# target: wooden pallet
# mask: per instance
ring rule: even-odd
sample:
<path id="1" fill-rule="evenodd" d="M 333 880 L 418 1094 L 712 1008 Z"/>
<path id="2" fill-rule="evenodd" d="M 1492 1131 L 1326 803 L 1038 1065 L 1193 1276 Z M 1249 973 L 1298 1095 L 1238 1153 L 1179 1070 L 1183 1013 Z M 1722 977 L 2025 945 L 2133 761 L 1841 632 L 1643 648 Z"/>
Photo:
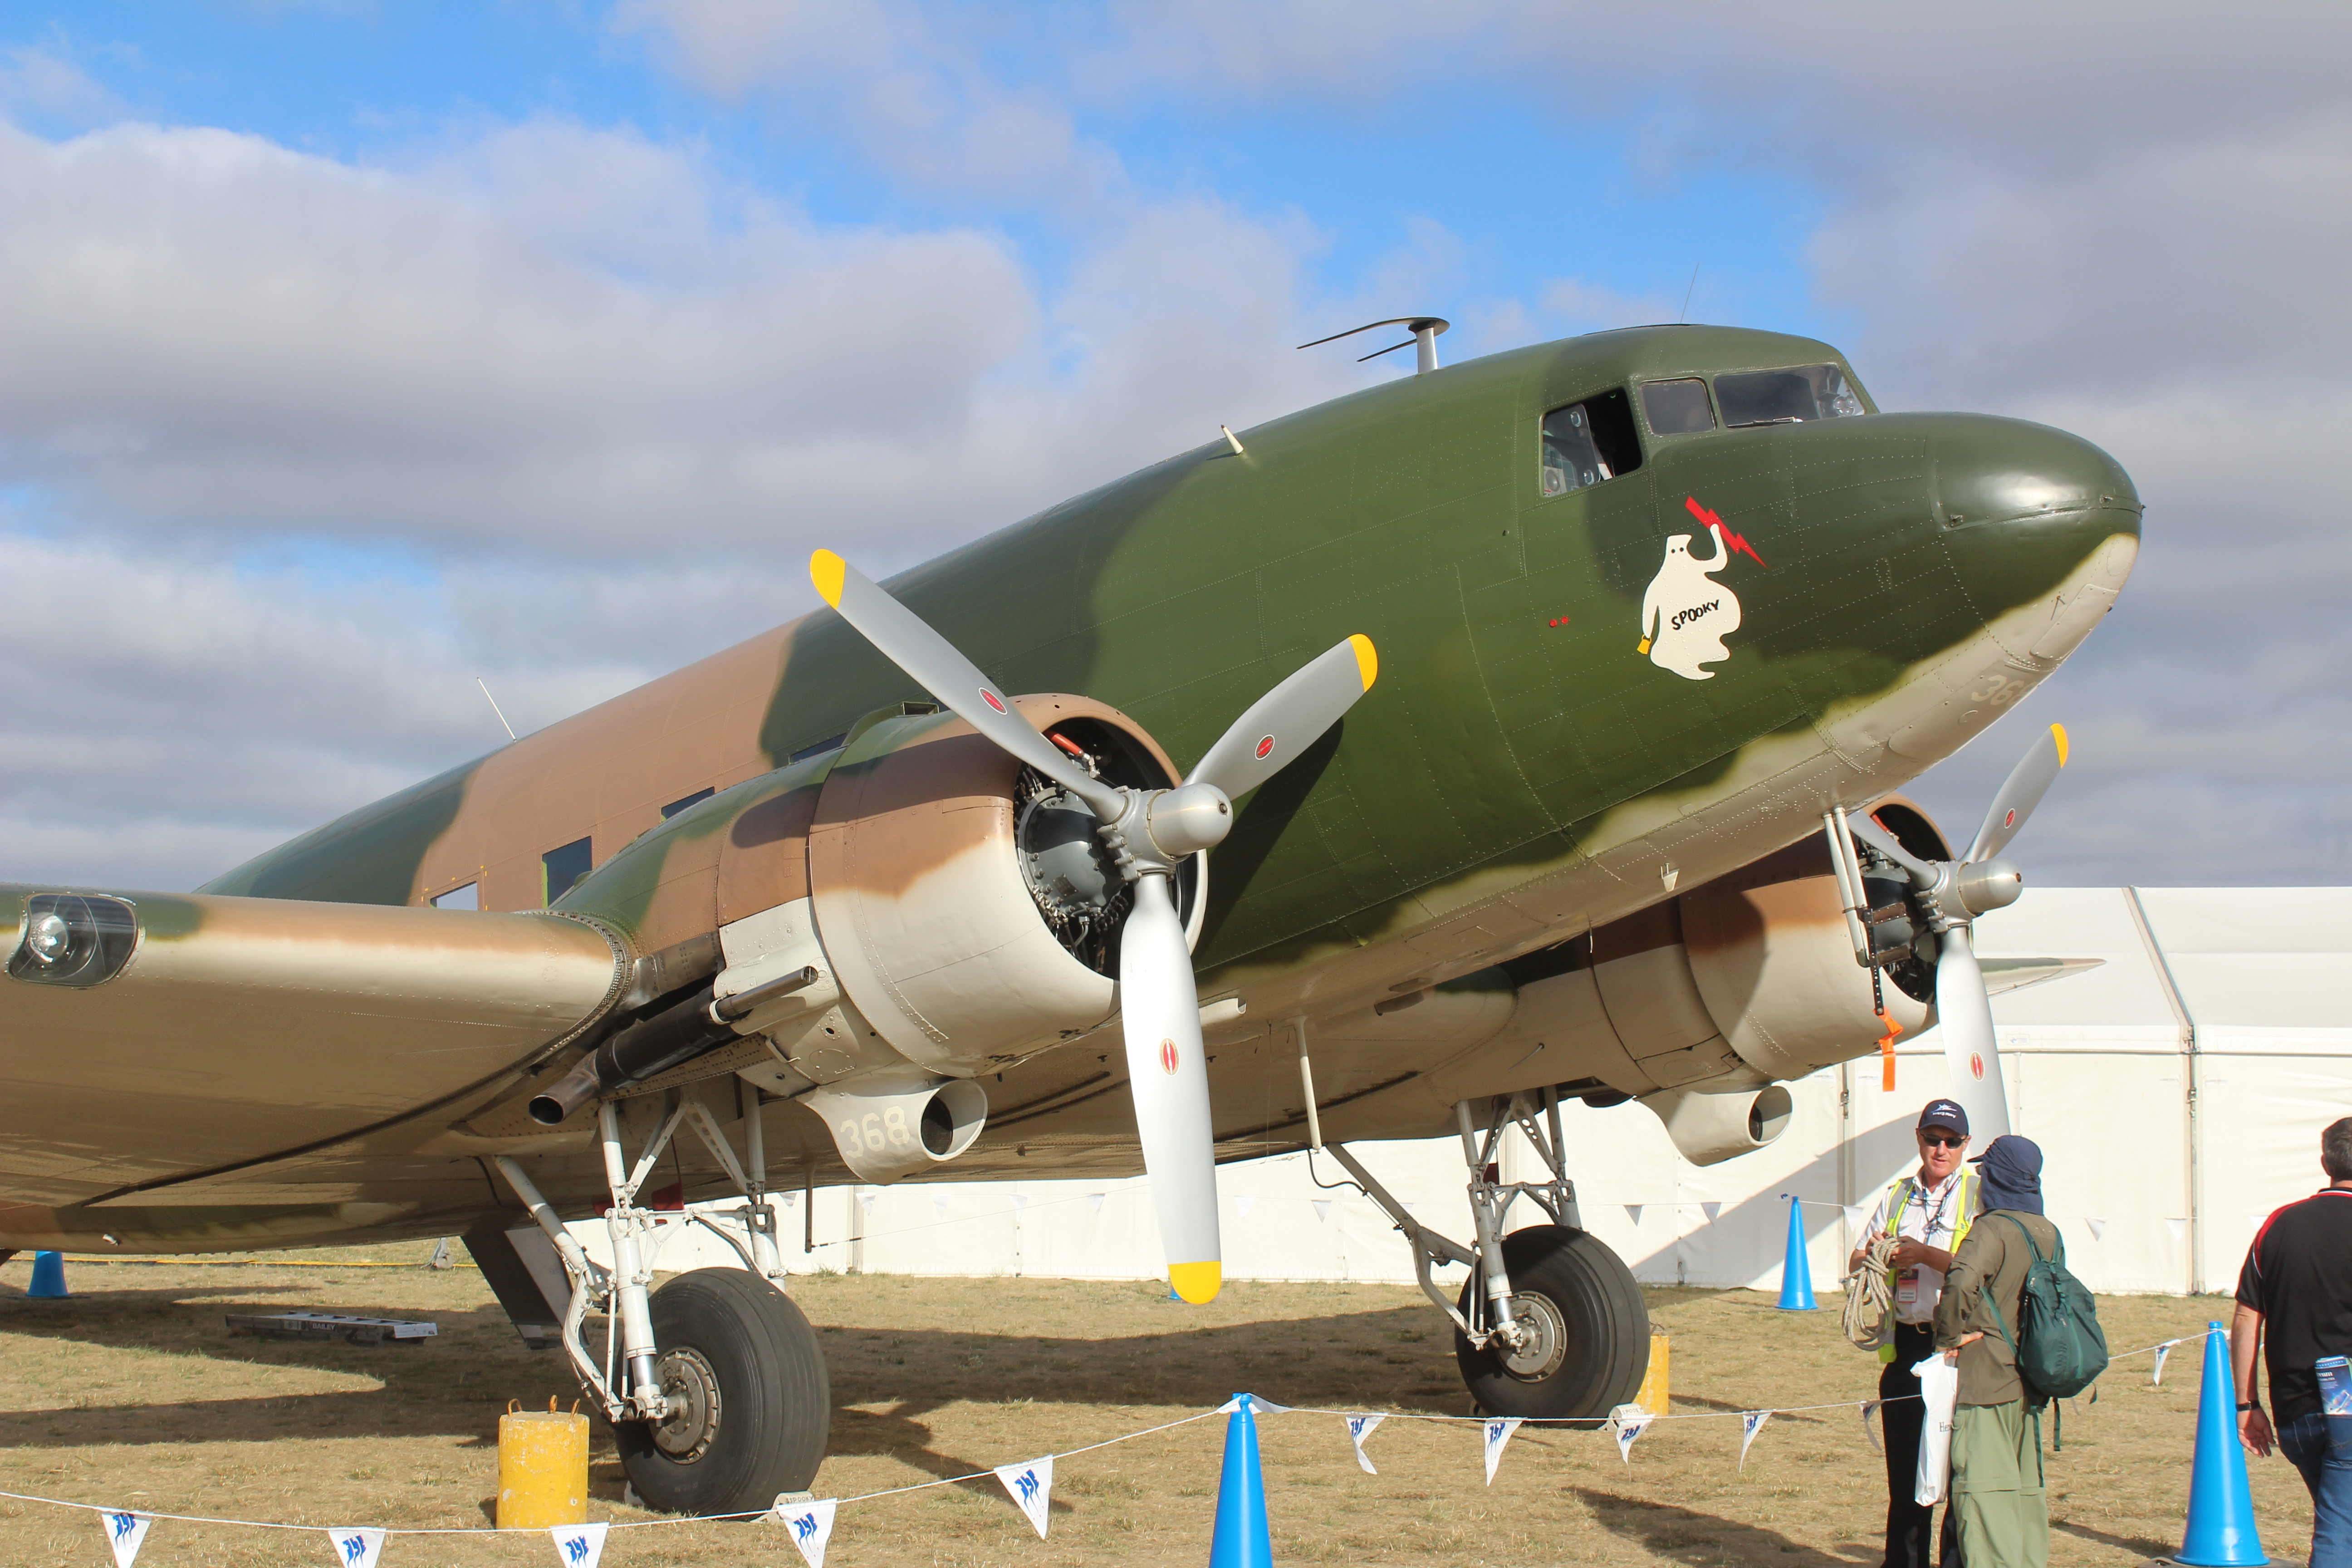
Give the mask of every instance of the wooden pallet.
<path id="1" fill-rule="evenodd" d="M 294 1311 L 270 1314 L 227 1314 L 225 1321 L 231 1333 L 302 1340 L 343 1340 L 359 1344 L 419 1341 L 437 1336 L 436 1322 L 320 1312 Z"/>

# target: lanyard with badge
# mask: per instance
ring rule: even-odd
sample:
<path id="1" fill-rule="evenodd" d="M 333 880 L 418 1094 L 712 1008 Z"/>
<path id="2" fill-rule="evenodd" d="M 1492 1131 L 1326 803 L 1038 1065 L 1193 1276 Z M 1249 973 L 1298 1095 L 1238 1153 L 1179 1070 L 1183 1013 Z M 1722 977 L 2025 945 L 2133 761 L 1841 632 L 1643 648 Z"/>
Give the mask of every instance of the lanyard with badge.
<path id="1" fill-rule="evenodd" d="M 1922 1243 L 1931 1245 L 1938 1228 L 1943 1226 L 1948 1209 L 1963 1184 L 1962 1176 L 1956 1173 L 1948 1181 L 1942 1195 L 1928 1216 L 1923 1230 Z M 1896 1299 L 1899 1309 L 1914 1309 L 1918 1305 L 1921 1266 L 1916 1264 L 1897 1273 Z M 1914 1181 L 1911 1187 L 1924 1198 L 1927 1190 Z M 1895 1229 L 1899 1236 L 1902 1211 L 1898 1208 Z M 1911 1194 L 1906 1193 L 1903 1206 L 1907 1207 Z"/>

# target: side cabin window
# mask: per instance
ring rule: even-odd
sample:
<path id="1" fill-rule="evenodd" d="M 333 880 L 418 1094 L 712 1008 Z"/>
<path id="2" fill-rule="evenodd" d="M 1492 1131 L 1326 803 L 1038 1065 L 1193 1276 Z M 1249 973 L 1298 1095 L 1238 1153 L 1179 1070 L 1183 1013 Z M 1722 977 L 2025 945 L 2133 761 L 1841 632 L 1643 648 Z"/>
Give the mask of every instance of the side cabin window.
<path id="1" fill-rule="evenodd" d="M 691 794 L 661 806 L 661 817 L 667 820 L 712 796 L 716 791 L 711 787 L 705 787 Z"/>
<path id="2" fill-rule="evenodd" d="M 551 907 L 592 869 L 592 838 L 583 837 L 542 854 L 544 903 Z"/>
<path id="3" fill-rule="evenodd" d="M 1715 428 L 1715 419 L 1705 381 L 1697 376 L 1649 382 L 1642 388 L 1644 413 L 1654 435 L 1664 436 L 1705 432 Z"/>
<path id="4" fill-rule="evenodd" d="M 1542 494 L 1551 496 L 1591 486 L 1638 468 L 1642 461 L 1628 398 L 1622 390 L 1613 390 L 1549 412 L 1542 418 Z"/>
<path id="5" fill-rule="evenodd" d="M 1820 364 L 1786 369 L 1717 375 L 1714 386 L 1725 426 L 1736 427 L 1859 416 L 1867 412 L 1856 390 L 1837 364 Z"/>
<path id="6" fill-rule="evenodd" d="M 478 882 L 468 882 L 461 886 L 433 896 L 430 900 L 433 907 L 445 910 L 477 910 L 480 908 Z"/>

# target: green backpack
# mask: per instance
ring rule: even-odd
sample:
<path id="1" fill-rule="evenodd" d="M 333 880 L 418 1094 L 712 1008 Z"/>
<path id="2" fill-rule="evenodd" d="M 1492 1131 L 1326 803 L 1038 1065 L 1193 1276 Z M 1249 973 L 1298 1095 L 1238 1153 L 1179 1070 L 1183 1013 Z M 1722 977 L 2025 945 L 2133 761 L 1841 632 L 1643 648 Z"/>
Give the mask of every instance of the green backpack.
<path id="1" fill-rule="evenodd" d="M 2034 1256 L 2021 1288 L 2019 1332 L 2013 1336 L 1990 1294 L 1982 1298 L 2004 1340 L 2011 1344 L 2029 1404 L 2037 1409 L 2053 1398 L 2072 1397 L 2089 1386 L 2106 1368 L 2110 1359 L 2091 1292 L 2064 1267 L 2063 1238 L 2059 1237 L 2054 1258 L 2044 1258 L 2029 1230 L 2011 1215 L 2000 1214 L 2018 1229 Z"/>

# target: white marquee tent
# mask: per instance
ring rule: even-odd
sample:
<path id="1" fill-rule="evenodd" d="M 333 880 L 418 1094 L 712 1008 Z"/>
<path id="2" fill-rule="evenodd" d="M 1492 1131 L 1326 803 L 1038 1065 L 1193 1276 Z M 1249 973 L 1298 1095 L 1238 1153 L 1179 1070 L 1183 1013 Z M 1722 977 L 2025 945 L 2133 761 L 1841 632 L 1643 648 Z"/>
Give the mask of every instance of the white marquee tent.
<path id="1" fill-rule="evenodd" d="M 2339 997 L 2352 981 L 2352 888 L 2190 889 L 2045 889 L 1979 922 L 1980 953 L 2101 960 L 2097 967 L 1995 997 L 1993 1006 L 2014 1126 L 2044 1148 L 2047 1211 L 2067 1238 L 2069 1265 L 2096 1290 L 2186 1293 L 2231 1289 L 2248 1242 L 2268 1211 L 2325 1184 L 2316 1163 L 2319 1130 L 2352 1110 L 2352 1024 Z M 1885 1093 L 1874 1057 L 1792 1082 L 1795 1110 L 1782 1136 L 1764 1150 L 1704 1169 L 1681 1160 L 1654 1116 L 1638 1105 L 1563 1110 L 1582 1222 L 1623 1256 L 1644 1282 L 1780 1288 L 1790 1194 L 1803 1199 L 1814 1284 L 1832 1284 L 1879 1190 L 1916 1157 L 1908 1131 L 1920 1106 L 1946 1089 L 1940 1044 L 1933 1029 L 1900 1047 L 1896 1091 Z M 1145 1279 L 1160 1272 L 1149 1194 L 1138 1180 L 937 1184 L 825 1189 L 784 1202 L 781 1227 L 792 1268 L 939 1275 Z M 1410 1281 L 1408 1251 L 1378 1208 L 1341 1182 L 1335 1163 L 1292 1155 L 1221 1169 L 1228 1279 Z M 1464 1240 L 1470 1232 L 1457 1141 L 1357 1145 L 1359 1155 L 1426 1223 Z M 657 1262 L 665 1270 L 734 1261 L 730 1250 L 694 1226 L 666 1244 Z M 604 1239 L 596 1223 L 579 1229 L 593 1248 Z M 1537 1175 L 1531 1155 L 1507 1179 Z"/>

